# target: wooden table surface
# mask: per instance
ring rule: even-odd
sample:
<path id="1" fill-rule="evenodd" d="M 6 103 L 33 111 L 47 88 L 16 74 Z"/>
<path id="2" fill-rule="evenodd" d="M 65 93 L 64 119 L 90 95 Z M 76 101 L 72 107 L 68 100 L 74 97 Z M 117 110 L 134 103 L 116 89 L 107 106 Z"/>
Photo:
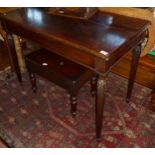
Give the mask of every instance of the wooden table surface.
<path id="1" fill-rule="evenodd" d="M 23 80 L 21 76 L 17 58 L 11 34 L 14 33 L 25 38 L 29 39 L 38 43 L 43 47 L 49 50 L 54 50 L 58 54 L 62 56 L 86 67 L 87 68 L 92 70 L 99 75 L 97 87 L 96 110 L 96 137 L 99 138 L 101 137 L 102 122 L 104 105 L 105 95 L 106 89 L 105 89 L 107 73 L 110 71 L 111 67 L 117 63 L 119 59 L 123 57 L 129 50 L 133 49 L 133 59 L 131 64 L 131 68 L 128 89 L 127 96 L 127 100 L 129 101 L 131 94 L 136 73 L 137 66 L 139 58 L 141 51 L 141 44 L 146 34 L 147 29 L 149 25 L 148 21 L 128 17 L 114 14 L 102 13 L 99 12 L 92 17 L 88 20 L 83 20 L 64 17 L 56 15 L 48 14 L 41 9 L 33 8 L 23 8 L 7 14 L 4 14 L 1 18 L 3 25 L 3 27 L 7 33 L 8 38 L 8 42 L 14 63 L 17 75 L 20 82 Z"/>

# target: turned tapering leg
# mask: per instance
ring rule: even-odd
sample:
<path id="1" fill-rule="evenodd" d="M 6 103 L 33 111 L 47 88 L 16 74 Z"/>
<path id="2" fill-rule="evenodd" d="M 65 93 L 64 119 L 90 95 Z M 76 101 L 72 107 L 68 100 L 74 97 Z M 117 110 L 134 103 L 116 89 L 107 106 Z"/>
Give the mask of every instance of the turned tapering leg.
<path id="1" fill-rule="evenodd" d="M 94 75 L 91 80 L 90 82 L 91 84 L 91 94 L 93 97 L 96 96 L 96 95 L 97 82 L 98 76 L 96 75 Z"/>
<path id="2" fill-rule="evenodd" d="M 73 93 L 70 94 L 71 110 L 71 113 L 74 118 L 76 116 L 77 104 L 77 94 Z"/>
<path id="3" fill-rule="evenodd" d="M 29 71 L 29 76 L 31 84 L 32 89 L 35 94 L 37 91 L 36 81 L 36 77 L 34 73 L 30 72 Z"/>
<path id="4" fill-rule="evenodd" d="M 141 46 L 139 45 L 133 50 L 132 54 L 133 53 L 131 65 L 129 79 L 127 92 L 126 101 L 129 102 L 131 97 L 132 91 L 133 88 L 136 75 L 137 68 L 139 59 L 140 58 L 141 50 Z"/>
<path id="5" fill-rule="evenodd" d="M 103 113 L 105 101 L 106 85 L 106 81 L 107 77 L 99 76 L 97 82 L 97 87 L 96 102 L 96 136 L 97 140 L 100 140 L 101 136 L 102 129 Z"/>

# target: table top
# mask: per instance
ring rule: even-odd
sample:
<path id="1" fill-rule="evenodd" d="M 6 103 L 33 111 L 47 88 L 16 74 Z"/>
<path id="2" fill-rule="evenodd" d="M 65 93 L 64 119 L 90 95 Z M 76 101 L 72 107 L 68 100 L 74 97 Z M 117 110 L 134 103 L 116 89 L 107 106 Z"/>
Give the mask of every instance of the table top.
<path id="1" fill-rule="evenodd" d="M 73 47 L 77 49 L 82 52 L 85 52 L 93 57 L 98 57 L 103 59 L 110 58 L 114 60 L 111 65 L 123 55 L 126 53 L 125 50 L 130 50 L 134 44 L 138 43 L 136 39 L 142 35 L 145 32 L 149 25 L 148 21 L 138 19 L 119 15 L 103 13 L 98 13 L 88 20 L 83 20 L 64 17 L 56 15 L 48 14 L 44 11 L 40 9 L 34 8 L 22 8 L 7 14 L 6 14 L 0 18 L 5 21 L 8 29 L 12 32 L 16 34 L 33 40 L 42 44 L 46 44 L 47 48 L 52 43 L 53 45 L 57 42 L 62 43 L 68 46 Z M 72 55 L 74 54 L 74 50 L 72 48 Z M 113 58 L 113 57 L 117 57 L 115 61 Z M 45 39 L 47 43 L 43 43 Z M 118 53 L 122 53 L 121 55 Z"/>

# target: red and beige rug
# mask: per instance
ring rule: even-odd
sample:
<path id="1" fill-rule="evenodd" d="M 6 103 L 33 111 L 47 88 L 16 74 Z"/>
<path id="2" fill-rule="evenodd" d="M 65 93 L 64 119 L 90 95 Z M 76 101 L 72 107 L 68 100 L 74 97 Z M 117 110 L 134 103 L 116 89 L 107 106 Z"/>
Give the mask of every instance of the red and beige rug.
<path id="1" fill-rule="evenodd" d="M 130 103 L 126 103 L 125 100 L 127 84 L 127 80 L 114 74 L 110 74 L 107 89 L 107 96 L 104 113 L 103 129 L 102 134 L 102 139 L 99 144 L 95 139 L 95 103 L 93 98 L 90 93 L 90 87 L 89 82 L 80 90 L 78 100 L 78 112 L 75 120 L 71 116 L 70 111 L 69 94 L 63 89 L 50 82 L 38 77 L 38 93 L 34 94 L 31 90 L 27 74 L 23 74 L 24 80 L 22 86 L 18 83 L 17 79 L 10 75 L 11 79 L 6 81 L 2 80 L 0 82 L 0 136 L 12 147 L 87 147 L 85 148 L 92 147 L 155 147 L 155 113 L 147 110 L 147 106 L 151 90 L 135 83 L 132 99 Z"/>

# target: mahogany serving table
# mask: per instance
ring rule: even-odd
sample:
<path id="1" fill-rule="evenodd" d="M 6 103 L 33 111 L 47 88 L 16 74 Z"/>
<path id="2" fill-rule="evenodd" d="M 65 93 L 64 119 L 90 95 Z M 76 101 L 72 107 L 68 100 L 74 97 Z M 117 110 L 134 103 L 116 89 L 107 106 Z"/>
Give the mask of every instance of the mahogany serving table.
<path id="1" fill-rule="evenodd" d="M 97 86 L 96 109 L 96 136 L 98 139 L 101 137 L 101 133 L 102 125 L 106 86 L 106 78 L 112 66 L 116 64 L 120 58 L 122 58 L 129 50 L 133 50 L 133 57 L 132 61 L 127 94 L 127 101 L 129 101 L 131 94 L 134 82 L 138 62 L 141 51 L 141 44 L 146 35 L 146 32 L 149 25 L 148 21 L 137 19 L 119 15 L 103 13 L 98 13 L 94 15 L 91 19 L 87 20 L 83 20 L 64 17 L 56 15 L 48 14 L 41 9 L 31 8 L 22 8 L 7 14 L 4 14 L 1 18 L 3 26 L 7 34 L 8 42 L 13 60 L 18 79 L 21 83 L 22 80 L 14 45 L 11 34 L 13 33 L 20 36 L 36 42 L 46 49 L 54 51 L 58 54 L 79 64 L 93 71 L 99 75 Z"/>

